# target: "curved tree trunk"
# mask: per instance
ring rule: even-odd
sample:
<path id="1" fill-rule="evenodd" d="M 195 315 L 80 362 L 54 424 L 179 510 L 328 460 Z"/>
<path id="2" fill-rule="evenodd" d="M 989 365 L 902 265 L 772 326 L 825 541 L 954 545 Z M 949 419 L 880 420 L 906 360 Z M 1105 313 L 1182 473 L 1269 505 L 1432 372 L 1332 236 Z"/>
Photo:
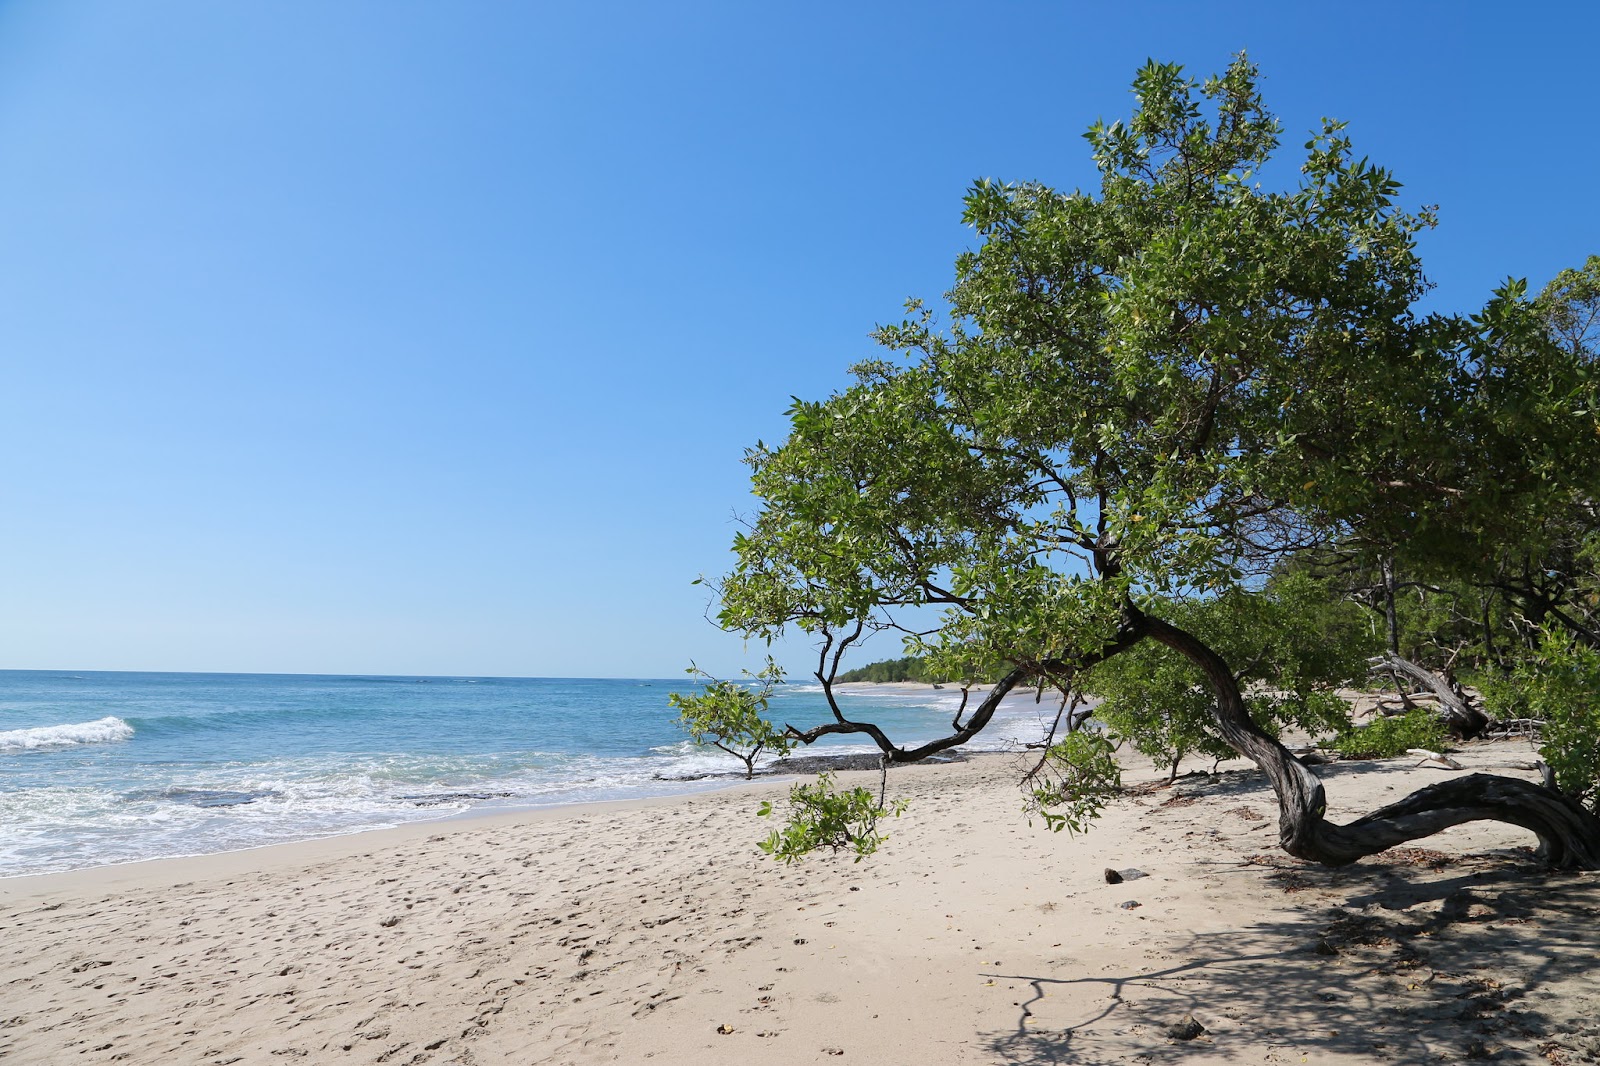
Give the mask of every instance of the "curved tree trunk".
<path id="1" fill-rule="evenodd" d="M 1428 836 L 1454 825 L 1476 820 L 1500 820 L 1529 829 L 1539 837 L 1539 857 L 1556 868 L 1600 869 L 1600 820 L 1557 792 L 1522 780 L 1478 773 L 1437 783 L 1344 826 L 1327 820 L 1324 787 L 1315 774 L 1251 719 L 1232 671 L 1219 655 L 1198 638 L 1153 616 L 1139 615 L 1138 622 L 1149 637 L 1185 656 L 1203 671 L 1216 697 L 1216 725 L 1224 741 L 1267 773 L 1280 804 L 1280 845 L 1292 856 L 1333 866 L 1344 865 L 1409 840 Z"/>
<path id="2" fill-rule="evenodd" d="M 1441 676 L 1388 650 L 1374 670 L 1402 676 L 1433 693 L 1439 701 L 1445 722 L 1453 736 L 1459 739 L 1470 739 L 1481 734 L 1489 723 L 1489 719 L 1472 701 L 1460 684 L 1453 677 Z"/>

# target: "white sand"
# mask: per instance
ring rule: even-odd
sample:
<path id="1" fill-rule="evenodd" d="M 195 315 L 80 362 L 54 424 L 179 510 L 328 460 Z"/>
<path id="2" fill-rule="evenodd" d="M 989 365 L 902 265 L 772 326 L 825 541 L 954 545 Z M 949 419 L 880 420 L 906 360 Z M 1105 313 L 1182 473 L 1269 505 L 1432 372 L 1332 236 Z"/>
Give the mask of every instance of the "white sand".
<path id="1" fill-rule="evenodd" d="M 1158 1063 L 1455 1062 L 1479 1053 L 1503 1062 L 1579 1061 L 1586 1040 L 1600 1050 L 1600 876 L 1538 877 L 1510 849 L 1533 842 L 1522 830 L 1479 822 L 1421 842 L 1449 860 L 1441 869 L 1376 859 L 1336 872 L 1285 861 L 1275 847 L 1275 807 L 1256 772 L 1124 797 L 1086 838 L 1052 835 L 1022 821 L 1014 757 L 993 756 L 958 765 L 894 770 L 890 792 L 914 800 L 883 852 L 860 864 L 827 856 L 787 869 L 757 855 L 756 797 L 782 791 L 775 783 L 679 799 L 460 821 L 227 855 L 0 881 L 0 1057 L 19 1064 L 444 1063 Z M 1345 765 L 1326 775 L 1337 818 L 1357 814 L 1444 774 L 1402 763 Z M 1528 758 L 1527 750 L 1485 745 L 1459 756 L 1470 768 Z M 1209 1032 L 1188 1042 L 1164 1030 L 1191 1013 Z M 1104 868 L 1141 869 L 1147 876 L 1107 885 Z"/>

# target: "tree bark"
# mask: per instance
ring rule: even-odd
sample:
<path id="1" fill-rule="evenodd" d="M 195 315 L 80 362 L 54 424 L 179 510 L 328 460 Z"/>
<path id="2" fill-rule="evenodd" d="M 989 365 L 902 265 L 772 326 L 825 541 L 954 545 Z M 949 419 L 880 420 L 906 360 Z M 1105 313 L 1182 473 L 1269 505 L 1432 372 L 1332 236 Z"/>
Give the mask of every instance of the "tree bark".
<path id="1" fill-rule="evenodd" d="M 1392 652 L 1386 652 L 1378 669 L 1402 676 L 1433 693 L 1439 699 L 1446 725 L 1457 739 L 1470 739 L 1482 733 L 1490 720 L 1476 707 L 1460 684 L 1452 677 L 1441 676 Z"/>
<path id="2" fill-rule="evenodd" d="M 1381 575 L 1384 587 L 1385 624 L 1386 628 L 1386 646 L 1388 651 L 1397 656 L 1399 652 L 1398 627 L 1396 599 L 1396 578 L 1391 557 L 1384 556 L 1381 561 Z"/>
<path id="3" fill-rule="evenodd" d="M 1451 826 L 1474 820 L 1497 820 L 1521 826 L 1537 834 L 1539 856 L 1553 868 L 1600 870 L 1600 820 L 1566 797 L 1540 785 L 1496 775 L 1474 774 L 1437 783 L 1344 826 L 1327 820 L 1324 786 L 1314 773 L 1251 719 L 1231 669 L 1217 653 L 1196 637 L 1160 619 L 1140 613 L 1137 618 L 1147 636 L 1185 656 L 1205 673 L 1216 700 L 1216 725 L 1224 741 L 1267 773 L 1280 805 L 1280 844 L 1289 855 L 1331 866 L 1342 866 L 1410 840 L 1426 837 Z"/>
<path id="4" fill-rule="evenodd" d="M 1481 597 L 1480 625 L 1482 629 L 1486 658 L 1503 671 L 1506 669 L 1505 662 L 1500 655 L 1496 638 L 1493 630 L 1491 613 L 1493 602 L 1491 595 L 1485 594 Z"/>
<path id="5" fill-rule="evenodd" d="M 1380 564 L 1384 593 L 1384 607 L 1387 651 L 1395 657 L 1399 658 L 1399 636 L 1396 599 L 1397 595 L 1397 581 L 1391 556 L 1382 556 Z M 1413 708 L 1413 704 L 1398 673 L 1391 670 L 1390 674 L 1402 705 L 1408 713 Z"/>

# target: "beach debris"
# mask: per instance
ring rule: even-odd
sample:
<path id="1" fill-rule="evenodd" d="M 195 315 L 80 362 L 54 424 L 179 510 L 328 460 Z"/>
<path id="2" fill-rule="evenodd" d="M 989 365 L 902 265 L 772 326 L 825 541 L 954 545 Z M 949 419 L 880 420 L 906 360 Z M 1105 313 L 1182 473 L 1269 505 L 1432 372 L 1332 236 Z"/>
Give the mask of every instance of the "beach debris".
<path id="1" fill-rule="evenodd" d="M 1372 858 L 1393 865 L 1416 867 L 1426 867 L 1437 872 L 1456 862 L 1457 858 L 1442 852 L 1416 847 L 1395 847 L 1376 854 Z"/>
<path id="2" fill-rule="evenodd" d="M 1426 749 L 1416 748 L 1409 748 L 1407 754 L 1420 758 L 1417 767 L 1427 766 L 1443 769 L 1462 770 L 1463 766 L 1457 761 L 1443 754 Z"/>
<path id="3" fill-rule="evenodd" d="M 825 1047 L 821 1049 L 823 1053 L 832 1056 L 841 1056 L 845 1053 L 843 1049 L 834 1047 Z"/>
<path id="4" fill-rule="evenodd" d="M 1116 884 L 1120 883 L 1124 880 L 1122 876 L 1117 870 L 1110 868 L 1106 868 L 1104 872 L 1105 881 L 1109 884 Z"/>
<path id="5" fill-rule="evenodd" d="M 1144 871 L 1134 868 L 1129 868 L 1118 870 L 1111 868 L 1106 868 L 1104 872 L 1105 879 L 1108 884 L 1116 884 L 1141 878 L 1148 876 Z"/>
<path id="6" fill-rule="evenodd" d="M 1118 904 L 1119 909 L 1129 910 L 1136 909 L 1142 906 L 1138 901 L 1131 900 Z"/>
<path id="7" fill-rule="evenodd" d="M 1190 1014 L 1186 1014 L 1181 1021 L 1167 1028 L 1167 1035 L 1173 1039 L 1185 1041 L 1192 1040 L 1206 1033 L 1207 1029 Z"/>
<path id="8" fill-rule="evenodd" d="M 735 1032 L 735 1028 L 732 1026 L 724 1023 L 719 1025 L 715 1031 L 721 1035 L 729 1035 Z"/>

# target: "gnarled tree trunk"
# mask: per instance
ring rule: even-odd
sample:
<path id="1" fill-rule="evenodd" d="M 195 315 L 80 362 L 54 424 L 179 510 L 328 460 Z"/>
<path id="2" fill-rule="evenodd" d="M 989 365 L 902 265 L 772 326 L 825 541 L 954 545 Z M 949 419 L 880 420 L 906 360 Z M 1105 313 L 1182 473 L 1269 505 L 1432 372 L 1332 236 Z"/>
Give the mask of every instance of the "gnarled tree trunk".
<path id="1" fill-rule="evenodd" d="M 1388 650 L 1373 668 L 1375 672 L 1384 672 L 1404 677 L 1434 694 L 1439 701 L 1445 722 L 1453 736 L 1459 739 L 1470 739 L 1481 734 L 1489 723 L 1489 719 L 1472 701 L 1460 684 L 1453 677 L 1441 676 Z"/>
<path id="2" fill-rule="evenodd" d="M 1454 778 L 1425 788 L 1344 826 L 1327 820 L 1324 786 L 1313 772 L 1252 721 L 1230 667 L 1217 653 L 1195 636 L 1152 616 L 1138 614 L 1135 622 L 1149 637 L 1185 656 L 1203 671 L 1216 698 L 1216 724 L 1223 739 L 1239 753 L 1255 762 L 1270 779 L 1280 804 L 1280 845 L 1292 856 L 1333 866 L 1343 865 L 1410 840 L 1428 836 L 1454 825 L 1476 820 L 1497 820 L 1527 828 L 1539 838 L 1538 856 L 1556 868 L 1600 869 L 1600 820 L 1556 791 L 1518 779 L 1480 773 Z"/>

